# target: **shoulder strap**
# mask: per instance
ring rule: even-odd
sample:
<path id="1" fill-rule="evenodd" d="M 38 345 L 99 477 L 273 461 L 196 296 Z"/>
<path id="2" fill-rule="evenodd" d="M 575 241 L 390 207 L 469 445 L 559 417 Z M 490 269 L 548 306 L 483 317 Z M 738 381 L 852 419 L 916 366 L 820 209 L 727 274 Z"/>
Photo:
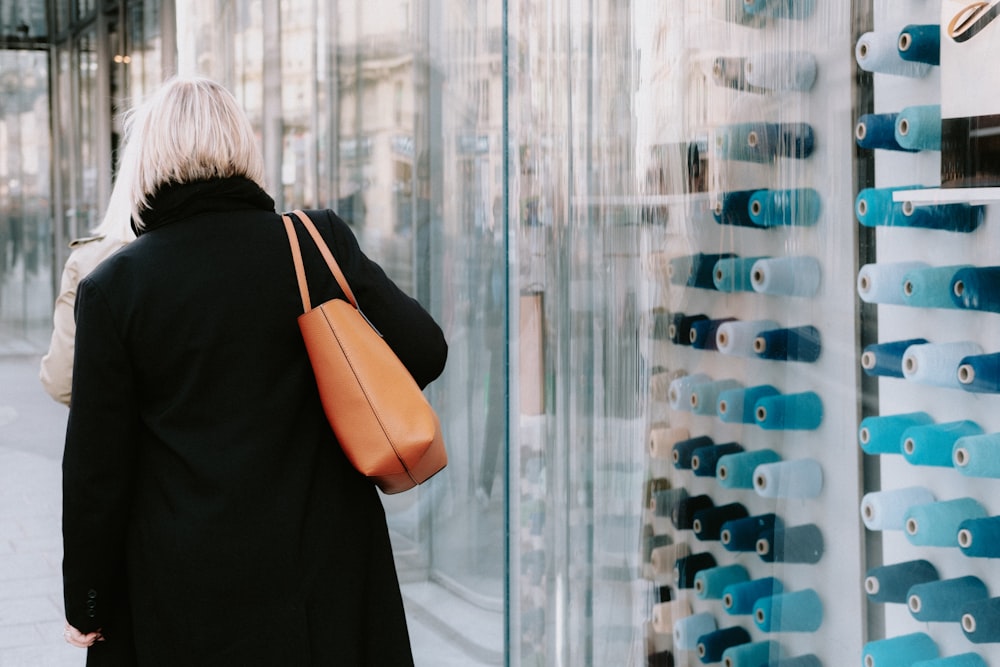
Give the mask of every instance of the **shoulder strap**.
<path id="1" fill-rule="evenodd" d="M 281 215 L 288 236 L 293 258 L 298 283 L 303 306 L 303 312 L 309 312 L 311 309 L 311 305 L 301 252 L 301 251 L 292 221 L 287 215 Z"/>
<path id="2" fill-rule="evenodd" d="M 345 277 L 331 251 L 311 220 L 302 210 L 296 210 L 292 212 L 298 217 L 305 227 L 316 244 L 328 266 L 348 300 L 358 310 L 358 305 L 354 295 Z"/>

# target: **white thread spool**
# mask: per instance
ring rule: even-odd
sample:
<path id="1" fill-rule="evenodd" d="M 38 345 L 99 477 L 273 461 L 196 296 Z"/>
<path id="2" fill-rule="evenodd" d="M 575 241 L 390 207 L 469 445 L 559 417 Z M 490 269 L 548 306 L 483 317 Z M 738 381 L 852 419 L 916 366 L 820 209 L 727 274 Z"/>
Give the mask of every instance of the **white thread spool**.
<path id="1" fill-rule="evenodd" d="M 898 33 L 882 32 L 866 32 L 856 42 L 855 54 L 858 65 L 861 69 L 870 72 L 917 78 L 926 76 L 931 69 L 931 65 L 925 63 L 906 61 L 898 53 Z"/>
<path id="2" fill-rule="evenodd" d="M 749 321 L 734 321 L 723 323 L 717 331 L 717 347 L 720 353 L 736 356 L 755 357 L 754 341 L 761 332 L 781 328 L 777 322 L 770 320 L 751 320 Z"/>
<path id="3" fill-rule="evenodd" d="M 711 612 L 703 612 L 679 619 L 675 622 L 673 632 L 674 644 L 677 649 L 691 651 L 696 650 L 698 638 L 717 629 L 715 618 Z"/>
<path id="4" fill-rule="evenodd" d="M 788 52 L 775 52 L 747 57 L 745 64 L 745 76 L 747 84 L 768 90 L 779 91 L 808 91 L 813 87 L 817 72 L 817 60 L 813 54 L 803 51 L 792 51 Z"/>
<path id="5" fill-rule="evenodd" d="M 948 343 L 931 343 L 912 345 L 907 348 L 903 356 L 902 367 L 904 378 L 917 383 L 943 387 L 961 388 L 957 370 L 962 359 L 967 356 L 983 354 L 983 348 L 975 342 L 965 341 Z"/>
<path id="6" fill-rule="evenodd" d="M 927 488 L 914 486 L 893 490 L 867 493 L 863 498 L 861 505 L 861 514 L 863 522 L 868 529 L 873 531 L 888 530 L 904 530 L 906 513 L 911 506 L 930 503 L 935 501 L 935 495 Z"/>
<path id="7" fill-rule="evenodd" d="M 673 628 L 677 620 L 690 616 L 692 611 L 689 601 L 685 599 L 678 599 L 653 605 L 652 616 L 652 625 L 654 630 L 659 634 L 665 634 L 673 636 Z"/>
<path id="8" fill-rule="evenodd" d="M 650 433 L 649 449 L 651 457 L 657 459 L 672 460 L 672 450 L 674 445 L 678 442 L 689 439 L 690 435 L 688 429 L 681 427 L 653 428 Z"/>
<path id="9" fill-rule="evenodd" d="M 788 296 L 798 296 L 811 297 L 817 293 L 820 283 L 821 269 L 819 261 L 813 257 L 797 256 L 795 257 L 781 257 L 758 260 L 751 268 L 751 283 L 754 290 L 759 293 Z"/>
<path id="10" fill-rule="evenodd" d="M 823 475 L 821 465 L 814 459 L 798 459 L 758 465 L 755 469 L 753 476 L 754 488 L 759 496 L 771 498 L 812 498 L 819 495 L 823 486 Z"/>
<path id="11" fill-rule="evenodd" d="M 690 548 L 687 542 L 679 542 L 654 548 L 650 555 L 650 564 L 654 573 L 659 575 L 668 574 L 672 575 L 676 561 L 680 558 L 690 555 Z"/>
<path id="12" fill-rule="evenodd" d="M 910 271 L 929 268 L 928 264 L 921 262 L 900 262 L 896 263 L 881 263 L 864 265 L 859 272 L 857 282 L 857 289 L 860 299 L 868 303 L 901 305 L 905 304 L 902 284 L 904 275 Z"/>

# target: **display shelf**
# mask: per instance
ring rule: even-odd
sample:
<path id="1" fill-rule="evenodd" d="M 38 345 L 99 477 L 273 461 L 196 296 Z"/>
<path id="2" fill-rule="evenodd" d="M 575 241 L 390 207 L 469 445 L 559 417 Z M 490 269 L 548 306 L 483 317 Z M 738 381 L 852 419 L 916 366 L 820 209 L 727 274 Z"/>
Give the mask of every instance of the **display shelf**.
<path id="1" fill-rule="evenodd" d="M 985 187 L 981 188 L 935 188 L 898 190 L 892 193 L 894 202 L 910 201 L 915 204 L 931 204 L 964 203 L 979 205 L 986 205 L 991 203 L 1000 202 L 1000 187 Z"/>

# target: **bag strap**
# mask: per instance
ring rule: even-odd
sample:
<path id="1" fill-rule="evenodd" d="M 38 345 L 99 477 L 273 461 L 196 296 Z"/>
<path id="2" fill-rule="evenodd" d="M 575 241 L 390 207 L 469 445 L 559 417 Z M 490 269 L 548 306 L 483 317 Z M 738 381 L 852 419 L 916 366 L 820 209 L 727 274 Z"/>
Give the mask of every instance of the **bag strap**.
<path id="1" fill-rule="evenodd" d="M 292 211 L 301 221 L 313 239 L 334 277 L 352 306 L 360 311 L 352 290 L 331 251 L 311 220 L 302 210 Z M 301 252 L 297 236 L 291 219 L 286 215 L 281 215 L 289 239 L 303 306 L 304 312 L 311 310 L 311 305 Z"/>
<path id="2" fill-rule="evenodd" d="M 311 305 L 301 252 L 301 251 L 292 221 L 287 215 L 281 215 L 288 236 L 301 297 L 303 305 L 303 312 L 309 312 L 311 309 Z"/>

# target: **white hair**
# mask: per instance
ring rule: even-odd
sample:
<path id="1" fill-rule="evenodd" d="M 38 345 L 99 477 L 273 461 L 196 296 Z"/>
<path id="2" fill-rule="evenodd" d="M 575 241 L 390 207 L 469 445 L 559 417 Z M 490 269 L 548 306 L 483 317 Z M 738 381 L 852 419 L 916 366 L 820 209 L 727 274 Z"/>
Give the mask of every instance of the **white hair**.
<path id="1" fill-rule="evenodd" d="M 108 204 L 101 222 L 92 231 L 93 235 L 101 236 L 128 242 L 135 239 L 135 234 L 131 226 L 132 208 L 132 184 L 134 177 L 136 152 L 123 150 L 129 138 L 131 124 L 126 118 L 117 173 Z"/>

